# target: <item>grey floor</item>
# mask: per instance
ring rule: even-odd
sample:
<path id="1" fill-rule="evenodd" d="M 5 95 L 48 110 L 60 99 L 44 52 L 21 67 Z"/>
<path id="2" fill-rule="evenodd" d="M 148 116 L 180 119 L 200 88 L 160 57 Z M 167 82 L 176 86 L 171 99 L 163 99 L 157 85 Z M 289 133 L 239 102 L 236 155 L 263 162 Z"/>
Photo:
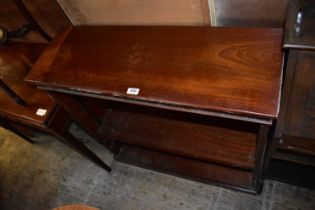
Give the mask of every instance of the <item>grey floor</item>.
<path id="1" fill-rule="evenodd" d="M 110 174 L 66 147 L 53 138 L 42 134 L 37 134 L 34 139 L 38 142 L 34 145 L 29 144 L 13 134 L 0 128 L 0 210 L 44 210 L 68 204 L 84 203 L 105 210 L 141 210 L 198 209 L 203 210 L 228 209 L 253 210 L 288 209 L 315 210 L 315 191 L 273 181 L 266 181 L 261 195 L 255 196 L 233 191 L 226 189 L 183 179 L 160 173 L 131 166 L 113 161 L 111 155 L 100 147 L 96 143 L 73 125 L 72 131 L 84 141 L 101 157 L 113 167 L 113 172 Z"/>

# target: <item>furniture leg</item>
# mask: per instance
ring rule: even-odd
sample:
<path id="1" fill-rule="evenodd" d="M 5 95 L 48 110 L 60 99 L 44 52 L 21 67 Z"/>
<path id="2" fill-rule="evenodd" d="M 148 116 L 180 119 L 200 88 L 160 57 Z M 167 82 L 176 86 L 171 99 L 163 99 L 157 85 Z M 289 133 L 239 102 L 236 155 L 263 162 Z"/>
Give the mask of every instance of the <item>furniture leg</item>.
<path id="1" fill-rule="evenodd" d="M 52 133 L 59 139 L 63 139 L 65 143 L 72 147 L 74 149 L 82 155 L 89 159 L 96 164 L 104 169 L 109 172 L 111 171 L 111 168 L 107 165 L 98 157 L 82 143 L 74 136 L 67 130 L 62 131 L 58 130 L 52 130 Z"/>
<path id="2" fill-rule="evenodd" d="M 108 141 L 107 141 L 99 136 L 98 135 L 98 130 L 100 126 L 100 123 L 95 120 L 86 110 L 73 96 L 69 96 L 65 94 L 61 93 L 53 92 L 49 92 L 49 95 L 54 98 L 54 99 L 58 104 L 60 106 L 64 108 L 79 126 L 91 136 L 113 153 L 118 153 L 116 152 L 120 150 L 120 145 L 117 145 Z"/>
<path id="3" fill-rule="evenodd" d="M 265 156 L 267 144 L 268 135 L 270 126 L 268 125 L 261 124 L 259 130 L 258 136 L 257 139 L 256 158 L 256 162 L 255 167 L 253 173 L 253 185 L 256 189 L 258 193 L 260 193 L 262 189 L 262 185 L 263 185 L 261 174 L 263 170 L 263 168 Z"/>
<path id="4" fill-rule="evenodd" d="M 109 172 L 111 171 L 111 168 L 107 165 L 96 155 L 79 140 L 69 132 L 69 126 L 71 125 L 72 121 L 72 120 L 68 113 L 61 107 L 57 107 L 53 117 L 52 118 L 53 120 L 48 123 L 47 127 L 48 131 L 66 144 L 73 148 L 74 149 L 82 155 L 86 157 L 99 166 L 103 168 Z"/>

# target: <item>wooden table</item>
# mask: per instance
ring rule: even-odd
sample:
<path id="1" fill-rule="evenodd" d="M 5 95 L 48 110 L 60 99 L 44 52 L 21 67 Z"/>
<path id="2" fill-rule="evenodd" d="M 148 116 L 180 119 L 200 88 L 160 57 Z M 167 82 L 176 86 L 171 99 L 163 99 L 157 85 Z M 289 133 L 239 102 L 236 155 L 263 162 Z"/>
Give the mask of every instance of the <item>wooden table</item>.
<path id="1" fill-rule="evenodd" d="M 282 29 L 188 27 L 168 27 L 156 26 L 152 27 L 130 26 L 81 26 L 69 28 L 57 35 L 35 65 L 26 80 L 37 85 L 43 89 L 56 92 L 55 97 L 67 110 L 71 111 L 71 103 L 62 101 L 62 93 L 105 99 L 105 118 L 98 132 L 98 136 L 122 146 L 116 156 L 118 160 L 135 163 L 139 165 L 195 178 L 202 181 L 211 180 L 235 188 L 257 193 L 261 186 L 261 175 L 269 127 L 278 116 L 282 71 Z M 74 116 L 79 115 L 78 111 L 72 110 Z"/>

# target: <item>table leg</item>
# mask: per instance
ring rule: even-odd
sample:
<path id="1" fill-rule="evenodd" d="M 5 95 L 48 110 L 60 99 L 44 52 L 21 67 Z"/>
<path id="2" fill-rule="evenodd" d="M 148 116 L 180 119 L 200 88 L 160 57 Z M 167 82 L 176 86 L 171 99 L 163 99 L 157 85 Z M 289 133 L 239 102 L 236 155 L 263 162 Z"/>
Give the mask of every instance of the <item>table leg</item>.
<path id="1" fill-rule="evenodd" d="M 269 125 L 260 124 L 259 131 L 257 139 L 256 154 L 255 167 L 253 173 L 253 187 L 255 187 L 258 193 L 260 193 L 262 189 L 263 181 L 262 176 L 263 168 L 265 157 L 267 145 L 268 135 L 270 127 Z"/>

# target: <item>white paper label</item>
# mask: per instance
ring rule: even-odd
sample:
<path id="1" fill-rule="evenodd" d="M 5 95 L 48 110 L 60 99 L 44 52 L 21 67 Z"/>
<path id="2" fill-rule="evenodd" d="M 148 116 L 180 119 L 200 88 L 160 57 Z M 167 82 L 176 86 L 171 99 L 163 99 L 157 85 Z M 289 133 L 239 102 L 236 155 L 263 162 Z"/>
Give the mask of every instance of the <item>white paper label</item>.
<path id="1" fill-rule="evenodd" d="M 48 110 L 42 109 L 38 109 L 36 113 L 36 115 L 41 116 L 42 116 L 46 115 L 47 111 Z"/>
<path id="2" fill-rule="evenodd" d="M 127 94 L 132 95 L 138 95 L 140 91 L 140 89 L 138 88 L 128 88 L 127 93 Z"/>

